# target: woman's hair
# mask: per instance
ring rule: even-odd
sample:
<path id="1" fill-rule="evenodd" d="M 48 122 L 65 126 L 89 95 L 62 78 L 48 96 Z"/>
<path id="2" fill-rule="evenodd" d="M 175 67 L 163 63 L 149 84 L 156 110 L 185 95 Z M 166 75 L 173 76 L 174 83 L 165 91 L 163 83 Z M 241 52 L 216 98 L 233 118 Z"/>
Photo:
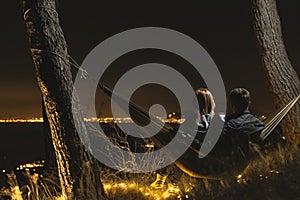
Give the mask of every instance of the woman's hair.
<path id="1" fill-rule="evenodd" d="M 201 114 L 214 114 L 215 106 L 215 102 L 213 96 L 209 90 L 205 88 L 198 88 L 195 93 L 196 95 L 199 107 L 199 110 Z"/>

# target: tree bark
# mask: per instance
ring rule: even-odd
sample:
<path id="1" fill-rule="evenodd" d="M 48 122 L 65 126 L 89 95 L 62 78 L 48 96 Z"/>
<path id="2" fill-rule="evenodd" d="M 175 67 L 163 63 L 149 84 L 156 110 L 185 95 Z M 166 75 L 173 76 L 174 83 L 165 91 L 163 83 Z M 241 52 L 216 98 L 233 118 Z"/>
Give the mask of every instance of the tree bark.
<path id="1" fill-rule="evenodd" d="M 43 98 L 42 101 L 42 106 L 43 124 L 43 133 L 45 148 L 45 153 L 46 159 L 45 165 L 44 167 L 47 172 L 50 173 L 54 172 L 54 176 L 56 172 L 56 176 L 58 171 L 57 164 L 55 154 L 54 146 L 53 145 L 49 122 L 47 116 L 46 110 L 44 105 Z"/>
<path id="2" fill-rule="evenodd" d="M 27 32 L 29 36 L 30 45 L 32 56 L 36 69 L 38 84 L 41 90 L 46 113 L 48 120 L 55 152 L 63 198 L 68 200 L 79 199 L 105 199 L 99 172 L 99 165 L 84 148 L 79 138 L 78 131 L 82 131 L 87 133 L 83 119 L 79 111 L 76 115 L 72 115 L 72 99 L 73 85 L 67 49 L 67 45 L 61 28 L 60 27 L 58 15 L 55 5 L 55 0 L 21 0 Z M 76 130 L 75 124 L 79 124 L 82 130 Z M 74 105 L 79 108 L 79 102 L 75 100 Z M 88 140 L 88 136 L 84 139 Z"/>
<path id="3" fill-rule="evenodd" d="M 292 99 L 300 94 L 300 83 L 296 72 L 293 68 L 286 51 L 283 39 L 280 18 L 277 9 L 276 0 L 253 0 L 254 24 L 254 29 L 256 36 L 260 56 L 262 61 L 264 74 L 276 107 L 279 108 L 288 103 Z M 294 139 L 299 139 L 299 134 L 294 134 L 300 132 L 300 102 L 298 102 L 285 118 L 282 123 L 283 130 L 286 136 L 289 141 L 297 141 Z"/>

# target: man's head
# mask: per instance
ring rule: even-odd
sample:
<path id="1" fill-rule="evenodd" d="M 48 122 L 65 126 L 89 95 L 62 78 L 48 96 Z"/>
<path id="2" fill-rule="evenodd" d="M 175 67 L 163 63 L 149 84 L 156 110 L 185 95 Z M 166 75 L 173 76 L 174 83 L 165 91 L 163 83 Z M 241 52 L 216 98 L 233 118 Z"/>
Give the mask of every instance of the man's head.
<path id="1" fill-rule="evenodd" d="M 250 104 L 250 92 L 247 90 L 243 88 L 234 88 L 230 93 L 230 100 L 231 104 L 235 110 L 235 112 L 240 112 L 245 110 L 248 109 L 248 108 Z"/>

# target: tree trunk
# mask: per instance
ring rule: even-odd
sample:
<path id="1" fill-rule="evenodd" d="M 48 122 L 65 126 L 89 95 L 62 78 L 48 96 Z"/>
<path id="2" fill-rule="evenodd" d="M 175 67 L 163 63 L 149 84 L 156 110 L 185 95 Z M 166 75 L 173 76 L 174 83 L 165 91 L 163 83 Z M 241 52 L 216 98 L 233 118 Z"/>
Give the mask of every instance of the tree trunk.
<path id="1" fill-rule="evenodd" d="M 72 107 L 71 109 L 73 85 L 67 49 L 67 45 L 61 27 L 60 29 L 58 14 L 56 11 L 55 0 L 21 0 L 22 4 L 27 32 L 29 36 L 31 51 L 36 70 L 38 83 L 41 90 L 46 113 L 51 131 L 52 140 L 55 152 L 63 198 L 68 200 L 79 199 L 105 199 L 103 188 L 101 183 L 98 164 L 85 150 L 79 138 L 78 131 L 82 131 L 87 132 L 82 116 L 79 111 L 76 115 L 72 115 Z M 82 129 L 77 131 L 74 124 L 79 124 Z M 73 104 L 79 107 L 79 102 L 77 101 Z"/>
<path id="2" fill-rule="evenodd" d="M 53 174 L 57 173 L 58 170 L 57 165 L 55 154 L 54 145 L 53 147 L 52 137 L 50 129 L 49 121 L 48 120 L 46 111 L 45 106 L 43 100 L 42 101 L 42 106 L 43 124 L 43 135 L 44 139 L 46 160 L 45 165 L 44 167 L 46 171 L 50 173 L 53 172 L 54 172 Z"/>
<path id="3" fill-rule="evenodd" d="M 276 107 L 279 108 L 288 103 L 292 99 L 300 94 L 300 83 L 296 72 L 293 68 L 287 54 L 284 43 L 282 34 L 280 18 L 277 9 L 276 0 L 253 0 L 254 24 L 254 30 L 256 35 L 259 51 L 263 66 L 264 74 L 274 101 Z M 289 141 L 297 141 L 299 134 L 295 134 L 300 132 L 300 102 L 298 102 L 285 118 L 282 123 L 283 130 L 286 136 Z"/>

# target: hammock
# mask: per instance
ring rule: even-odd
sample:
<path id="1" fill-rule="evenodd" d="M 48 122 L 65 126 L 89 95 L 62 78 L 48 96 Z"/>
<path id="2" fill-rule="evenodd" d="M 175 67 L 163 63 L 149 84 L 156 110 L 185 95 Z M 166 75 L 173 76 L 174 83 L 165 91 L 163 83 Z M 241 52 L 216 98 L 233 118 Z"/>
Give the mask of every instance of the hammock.
<path id="1" fill-rule="evenodd" d="M 236 168 L 239 170 L 247 166 L 247 160 L 245 160 L 238 165 L 234 164 L 231 159 L 226 158 L 225 156 L 221 158 L 210 154 L 203 158 L 199 159 L 199 150 L 195 150 L 191 146 L 179 159 L 175 161 L 175 164 L 183 171 L 189 175 L 196 178 L 221 179 L 225 176 L 229 176 L 235 173 Z M 150 139 L 159 147 L 164 147 L 170 140 L 170 138 L 166 138 L 165 136 L 176 131 L 173 127 L 169 125 L 164 123 L 160 120 L 153 116 L 142 108 L 133 102 L 129 100 L 129 105 L 134 114 L 133 116 L 135 120 L 140 121 L 147 121 L 152 120 L 155 126 L 156 126 L 162 130 Z M 286 115 L 289 111 L 296 103 L 300 99 L 300 95 L 295 98 L 286 105 L 278 110 L 263 121 L 265 127 L 259 136 L 263 142 L 267 138 Z M 111 97 L 114 94 L 114 99 L 118 105 L 124 108 L 124 106 L 128 106 L 127 102 L 122 98 L 116 94 L 113 93 L 110 89 L 103 85 L 98 84 L 98 87 L 106 94 Z M 220 145 L 221 149 L 226 147 Z"/>

